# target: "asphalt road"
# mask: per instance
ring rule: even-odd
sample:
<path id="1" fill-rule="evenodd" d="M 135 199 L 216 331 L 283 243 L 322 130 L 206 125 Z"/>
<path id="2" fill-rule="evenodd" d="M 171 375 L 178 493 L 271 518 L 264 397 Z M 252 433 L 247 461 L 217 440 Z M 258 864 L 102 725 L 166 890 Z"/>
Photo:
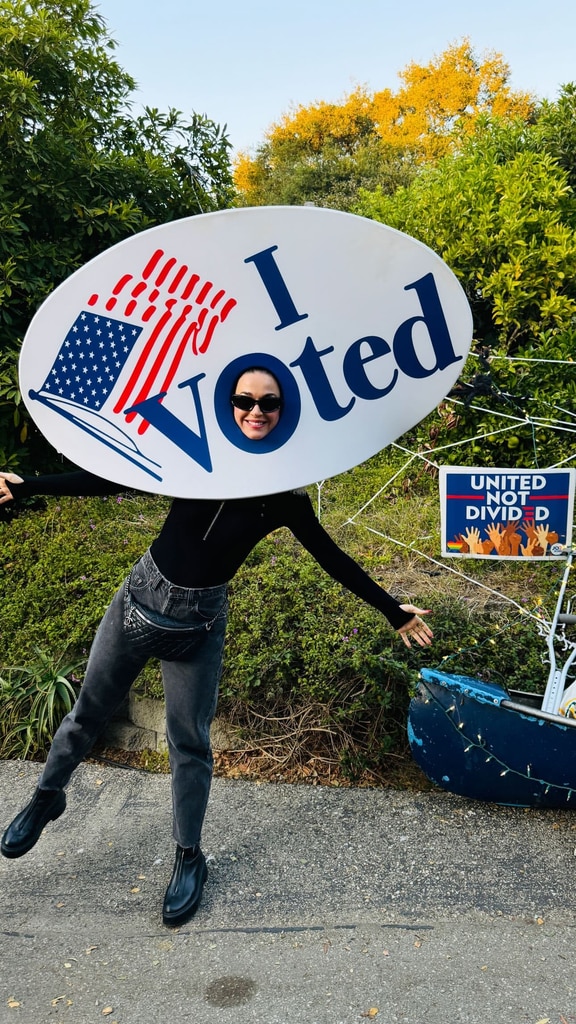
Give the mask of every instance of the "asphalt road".
<path id="1" fill-rule="evenodd" d="M 520 810 L 470 802 L 449 794 L 262 784 L 215 780 L 203 838 L 210 871 L 201 907 L 193 921 L 175 932 L 161 925 L 161 904 L 172 867 L 170 777 L 90 764 L 81 766 L 70 785 L 66 814 L 48 826 L 35 849 L 17 861 L 0 860 L 0 1021 L 20 1024 L 116 1022 L 120 1024 L 353 1024 L 372 1019 L 385 1024 L 569 1024 L 576 1022 L 576 819 L 571 812 Z M 0 761 L 2 829 L 29 799 L 38 774 L 37 765 Z"/>

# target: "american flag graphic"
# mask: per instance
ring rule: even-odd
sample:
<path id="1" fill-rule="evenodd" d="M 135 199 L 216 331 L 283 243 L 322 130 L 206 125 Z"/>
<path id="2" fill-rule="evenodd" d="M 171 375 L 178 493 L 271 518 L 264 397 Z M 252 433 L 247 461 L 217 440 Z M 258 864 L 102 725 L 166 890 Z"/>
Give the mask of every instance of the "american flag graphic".
<path id="1" fill-rule="evenodd" d="M 88 311 L 81 311 L 67 334 L 50 371 L 40 391 L 45 395 L 70 402 L 97 412 L 101 411 L 110 397 L 116 382 L 142 331 L 141 327 L 128 324 L 124 321 L 105 318 Z"/>
<path id="2" fill-rule="evenodd" d="M 137 412 L 127 410 L 155 393 L 167 394 L 187 353 L 192 358 L 204 355 L 217 330 L 237 303 L 220 288 L 157 248 L 139 274 L 123 273 L 107 296 L 92 294 L 72 324 L 41 387 L 29 396 L 43 403 L 157 479 L 159 466 L 143 454 L 127 428 L 135 420 L 136 434 L 143 435 L 149 425 Z M 131 371 L 120 380 L 125 366 L 133 353 Z M 125 319 L 112 318 L 109 314 L 113 309 Z M 101 306 L 105 312 L 94 311 Z"/>

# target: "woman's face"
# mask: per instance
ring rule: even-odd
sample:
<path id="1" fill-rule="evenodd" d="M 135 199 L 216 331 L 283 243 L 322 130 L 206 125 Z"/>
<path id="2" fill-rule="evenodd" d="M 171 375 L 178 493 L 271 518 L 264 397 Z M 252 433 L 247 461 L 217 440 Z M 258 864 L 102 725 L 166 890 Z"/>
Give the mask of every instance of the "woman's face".
<path id="1" fill-rule="evenodd" d="M 267 436 L 276 426 L 280 417 L 280 408 L 271 412 L 262 412 L 260 406 L 256 404 L 249 412 L 233 407 L 235 421 L 245 436 L 251 439 L 261 439 Z M 241 375 L 236 384 L 235 394 L 243 395 L 255 400 L 271 397 L 280 399 L 280 390 L 275 378 L 270 374 L 264 371 L 249 371 Z"/>

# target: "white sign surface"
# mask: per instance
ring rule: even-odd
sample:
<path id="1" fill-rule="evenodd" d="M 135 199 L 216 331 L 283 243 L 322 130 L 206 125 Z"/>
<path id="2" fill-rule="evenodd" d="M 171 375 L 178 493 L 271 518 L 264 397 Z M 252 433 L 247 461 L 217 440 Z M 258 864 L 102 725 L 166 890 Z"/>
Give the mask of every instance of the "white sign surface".
<path id="1" fill-rule="evenodd" d="M 66 280 L 42 305 L 28 329 L 21 353 L 20 380 L 24 400 L 36 424 L 53 446 L 77 465 L 125 486 L 181 497 L 230 498 L 289 490 L 342 472 L 367 459 L 424 418 L 449 391 L 462 370 L 472 337 L 472 318 L 464 292 L 449 268 L 426 246 L 391 228 L 353 215 L 311 207 L 266 207 L 223 211 L 180 220 L 142 232 L 105 251 Z M 243 368 L 268 367 L 282 386 L 284 405 L 278 426 L 261 440 L 248 439 L 235 423 L 229 398 Z"/>

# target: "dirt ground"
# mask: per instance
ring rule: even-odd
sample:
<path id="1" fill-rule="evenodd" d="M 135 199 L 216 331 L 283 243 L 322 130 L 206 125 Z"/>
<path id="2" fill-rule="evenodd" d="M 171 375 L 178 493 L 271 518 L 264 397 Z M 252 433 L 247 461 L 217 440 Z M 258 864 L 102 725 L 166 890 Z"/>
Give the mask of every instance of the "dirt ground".
<path id="1" fill-rule="evenodd" d="M 376 777 L 368 771 L 352 781 L 336 766 L 319 759 L 310 758 L 307 763 L 275 770 L 256 753 L 246 752 L 214 751 L 214 776 L 224 778 L 263 782 L 276 782 L 348 788 L 352 786 L 364 788 L 389 788 L 414 791 L 429 791 L 435 788 L 408 755 L 391 758 L 385 777 Z M 103 747 L 96 747 L 90 761 L 155 773 L 169 773 L 168 756 L 150 750 L 132 751 Z"/>

